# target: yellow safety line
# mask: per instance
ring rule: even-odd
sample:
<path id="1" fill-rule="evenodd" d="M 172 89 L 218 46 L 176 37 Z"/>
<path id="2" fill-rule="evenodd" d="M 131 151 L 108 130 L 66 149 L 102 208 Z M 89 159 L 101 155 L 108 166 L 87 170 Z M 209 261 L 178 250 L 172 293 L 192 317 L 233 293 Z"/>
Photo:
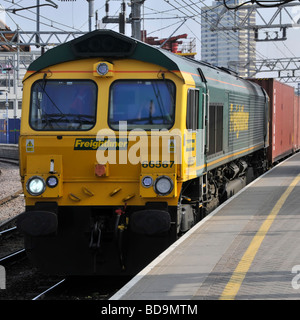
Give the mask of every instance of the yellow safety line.
<path id="1" fill-rule="evenodd" d="M 287 189 L 282 195 L 273 208 L 271 212 L 262 224 L 260 228 L 252 240 L 250 244 L 233 273 L 230 279 L 222 293 L 219 300 L 234 300 L 249 269 L 258 251 L 263 240 L 267 233 L 280 210 L 284 204 L 288 197 L 300 180 L 300 173 L 293 181 Z"/>

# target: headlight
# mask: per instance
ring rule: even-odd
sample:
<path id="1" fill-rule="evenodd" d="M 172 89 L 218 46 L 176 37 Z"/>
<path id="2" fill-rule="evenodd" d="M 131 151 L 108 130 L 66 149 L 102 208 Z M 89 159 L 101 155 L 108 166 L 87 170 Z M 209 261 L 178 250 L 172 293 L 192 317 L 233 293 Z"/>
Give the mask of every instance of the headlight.
<path id="1" fill-rule="evenodd" d="M 152 186 L 153 182 L 153 181 L 152 177 L 148 176 L 146 176 L 142 178 L 142 183 L 143 187 L 148 188 Z"/>
<path id="2" fill-rule="evenodd" d="M 45 190 L 46 185 L 44 179 L 41 177 L 37 176 L 33 176 L 27 181 L 26 188 L 29 194 L 33 196 L 38 196 L 42 194 Z"/>
<path id="3" fill-rule="evenodd" d="M 159 195 L 164 196 L 169 194 L 172 192 L 174 185 L 173 186 L 173 182 L 170 177 L 164 176 L 160 176 L 155 180 L 154 187 L 154 191 Z"/>
<path id="4" fill-rule="evenodd" d="M 46 181 L 47 186 L 51 188 L 53 188 L 57 186 L 58 184 L 58 180 L 56 176 L 49 176 Z"/>

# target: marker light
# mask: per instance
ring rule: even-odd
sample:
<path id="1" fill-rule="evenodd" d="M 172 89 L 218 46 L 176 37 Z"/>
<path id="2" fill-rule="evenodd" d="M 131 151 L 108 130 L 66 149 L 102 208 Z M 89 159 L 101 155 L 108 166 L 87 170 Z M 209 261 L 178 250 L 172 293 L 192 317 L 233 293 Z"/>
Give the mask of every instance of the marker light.
<path id="1" fill-rule="evenodd" d="M 97 65 L 97 69 L 96 69 L 98 74 L 102 76 L 106 75 L 107 74 L 109 70 L 109 66 L 105 63 L 100 63 Z"/>
<path id="2" fill-rule="evenodd" d="M 27 182 L 26 184 L 26 188 L 29 194 L 33 196 L 38 196 L 42 194 L 45 190 L 46 186 L 45 182 L 43 178 L 38 176 L 32 176 Z"/>
<path id="3" fill-rule="evenodd" d="M 47 186 L 51 188 L 53 188 L 57 186 L 58 184 L 58 180 L 56 176 L 49 176 L 46 181 Z"/>
<path id="4" fill-rule="evenodd" d="M 154 190 L 158 195 L 165 196 L 171 193 L 174 187 L 173 182 L 170 177 L 164 176 L 159 176 L 155 181 L 154 186 Z"/>
<path id="5" fill-rule="evenodd" d="M 148 176 L 146 176 L 142 178 L 142 183 L 143 187 L 148 188 L 152 186 L 153 182 L 153 181 L 152 177 Z"/>

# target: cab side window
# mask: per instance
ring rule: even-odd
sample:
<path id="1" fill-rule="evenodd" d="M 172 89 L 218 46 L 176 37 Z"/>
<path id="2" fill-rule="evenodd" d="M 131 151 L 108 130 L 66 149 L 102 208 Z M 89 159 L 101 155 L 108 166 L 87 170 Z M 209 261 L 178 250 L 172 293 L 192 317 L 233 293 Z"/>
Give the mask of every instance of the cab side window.
<path id="1" fill-rule="evenodd" d="M 188 93 L 187 102 L 187 116 L 186 123 L 187 129 L 194 131 L 198 129 L 199 127 L 199 123 L 198 125 L 199 119 L 199 90 L 195 89 L 189 89 Z"/>
<path id="2" fill-rule="evenodd" d="M 216 154 L 223 151 L 223 106 L 222 104 L 214 103 L 215 104 L 210 104 L 209 109 L 209 150 L 207 155 L 211 155 Z"/>

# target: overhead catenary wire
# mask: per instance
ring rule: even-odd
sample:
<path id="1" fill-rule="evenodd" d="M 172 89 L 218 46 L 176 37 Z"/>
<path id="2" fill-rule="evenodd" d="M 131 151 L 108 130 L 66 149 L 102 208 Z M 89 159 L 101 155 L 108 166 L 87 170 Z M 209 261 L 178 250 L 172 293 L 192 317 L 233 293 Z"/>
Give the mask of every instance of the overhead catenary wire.
<path id="1" fill-rule="evenodd" d="M 223 0 L 223 3 L 225 7 L 229 10 L 237 10 L 244 6 L 248 4 L 256 4 L 260 6 L 260 7 L 269 8 L 275 8 L 280 6 L 294 1 L 295 0 L 253 0 L 247 1 L 235 6 L 231 6 L 227 4 L 226 0 Z"/>
<path id="2" fill-rule="evenodd" d="M 225 7 L 229 10 L 233 10 L 237 11 L 240 8 L 249 3 L 251 3 L 253 5 L 257 4 L 258 5 L 264 8 L 276 8 L 288 3 L 295 1 L 293 0 L 271 0 L 263 1 L 265 0 L 259 1 L 253 0 L 245 2 L 235 7 L 229 8 L 228 7 L 226 4 L 226 0 L 223 0 L 223 3 Z M 275 38 L 273 42 L 271 38 L 270 40 L 267 40 L 272 43 L 280 53 L 286 58 L 288 58 L 285 52 L 282 51 L 276 43 L 275 40 L 276 40 Z M 281 43 L 290 54 L 294 57 L 296 57 L 294 53 L 288 48 L 284 41 L 281 42 Z M 263 3 L 268 3 L 265 5 L 263 5 Z M 270 4 L 271 2 L 271 6 Z"/>
<path id="3" fill-rule="evenodd" d="M 53 20 L 55 19 L 50 19 L 46 16 L 40 14 L 40 18 L 44 19 L 45 20 L 49 23 L 41 21 L 40 20 L 40 24 L 45 26 L 50 27 L 59 31 L 66 31 L 66 28 L 76 32 L 81 31 L 83 26 L 88 23 L 88 20 L 81 26 L 78 28 L 74 27 L 74 19 L 72 15 L 72 18 L 73 26 L 70 26 L 66 24 Z M 19 13 L 15 13 L 13 14 L 21 18 L 35 22 L 36 22 L 36 12 L 32 10 L 28 9 L 27 8 L 27 12 L 29 12 L 34 15 L 34 18 L 31 18 L 26 15 L 23 15 Z M 11 7 L 13 6 L 17 6 L 20 8 L 24 8 L 25 10 L 25 7 L 20 5 L 20 3 L 24 0 L 20 0 L 17 4 L 16 2 L 11 2 L 8 0 L 3 0 L 13 5 L 8 8 L 9 9 L 13 8 Z M 12 21 L 22 30 L 17 22 L 13 19 L 11 14 L 10 13 L 6 11 L 7 14 Z M 104 5 L 95 10 L 100 10 L 106 6 Z M 72 0 L 72 7 L 73 9 L 75 4 L 74 4 Z M 72 13 L 73 15 L 73 11 L 72 9 Z M 59 26 L 54 26 L 57 25 Z"/>
<path id="4" fill-rule="evenodd" d="M 48 17 L 41 15 L 40 14 L 40 18 L 42 18 L 50 22 L 48 23 L 47 23 L 40 21 L 40 24 L 45 26 L 50 27 L 59 31 L 65 31 L 65 29 L 62 29 L 64 28 L 68 28 L 75 31 L 83 31 L 80 29 L 74 28 L 67 25 L 53 20 L 48 18 Z M 23 15 L 19 13 L 12 13 L 15 15 L 21 18 L 35 22 L 36 22 L 36 12 L 32 10 L 28 9 L 26 10 L 34 15 L 34 18 L 31 18 L 27 15 Z M 12 14 L 7 11 L 6 12 L 6 13 L 11 20 L 22 30 L 20 27 L 20 24 L 15 21 L 12 17 Z M 13 3 L 13 5 L 15 5 L 19 7 L 20 8 L 25 8 L 18 3 L 22 2 L 22 0 L 17 3 Z M 54 23 L 61 26 L 62 28 L 57 27 L 56 27 L 52 24 Z M 9 2 L 8 0 L 4 0 L 4 1 Z"/>
<path id="5" fill-rule="evenodd" d="M 250 45 L 250 47 L 253 53 L 255 53 L 256 56 L 258 56 L 263 59 L 266 59 L 267 57 L 257 50 L 257 48 Z M 246 45 L 239 40 L 239 36 L 237 35 L 236 34 L 237 39 L 235 39 L 234 35 L 231 31 L 229 34 L 228 32 L 228 36 L 233 39 L 233 40 L 238 42 L 239 44 L 240 45 L 247 49 Z M 208 10 L 213 10 L 206 4 L 205 4 L 203 0 L 199 0 Z M 196 3 L 191 0 L 190 1 L 190 2 L 197 6 L 201 11 L 201 7 L 200 9 Z M 212 26 L 212 22 L 208 21 L 207 22 Z M 214 11 L 216 7 L 213 7 Z M 220 25 L 223 26 L 222 22 Z M 233 45 L 236 47 L 237 47 L 235 44 Z M 202 12 L 201 15 L 202 17 Z M 219 7 L 218 5 L 217 7 Z M 223 32 L 222 34 L 224 34 Z M 224 36 L 223 37 L 224 39 Z"/>
<path id="6" fill-rule="evenodd" d="M 186 4 L 181 7 L 181 4 L 176 0 L 174 1 L 176 2 L 178 6 L 173 5 L 169 0 L 163 0 L 175 9 L 180 11 L 182 14 L 186 14 L 187 17 L 188 15 L 181 8 L 184 7 L 190 15 L 191 12 L 194 16 L 196 12 L 197 17 L 202 17 L 206 20 L 209 25 L 212 25 L 212 22 L 207 19 L 203 14 L 200 7 L 194 2 L 191 0 L 189 4 L 184 0 L 182 1 Z M 236 47 L 239 47 L 235 44 L 236 42 L 240 45 L 246 48 L 246 45 L 242 43 L 239 39 L 238 35 L 236 36 L 231 33 L 231 32 L 227 34 L 233 41 L 232 45 Z M 257 49 L 252 46 L 251 50 L 258 56 L 262 59 L 267 59 L 264 55 L 257 51 Z M 215 7 L 211 7 L 207 6 L 204 2 L 200 0 L 199 2 L 201 2 L 208 10 L 206 11 L 212 11 L 212 13 Z M 223 31 L 220 36 L 227 41 L 227 37 L 224 35 Z M 197 19 L 193 19 L 196 23 L 202 26 L 201 22 L 197 21 Z M 196 11 L 194 7 L 192 6 L 196 6 L 199 10 L 200 11 Z M 186 8 L 187 6 L 191 9 L 187 9 Z M 215 55 L 213 52 L 211 53 Z M 193 11 L 190 10 L 192 9 Z"/>
<path id="7" fill-rule="evenodd" d="M 185 28 L 186 26 L 200 42 L 201 40 L 194 28 L 189 27 L 193 21 L 201 26 L 201 22 L 199 18 L 204 16 L 201 10 L 201 3 L 203 7 L 210 8 L 203 1 L 187 0 L 177 1 L 164 0 L 171 8 L 168 10 L 161 10 L 152 8 L 149 6 L 144 5 L 147 10 L 152 12 L 144 13 L 143 19 L 147 21 L 158 20 L 178 20 L 174 23 L 170 23 L 154 31 L 152 31 L 147 35 L 153 34 L 158 31 L 164 30 L 169 28 L 176 27 L 186 18 Z M 76 31 L 81 31 L 86 22 L 79 28 L 69 26 L 51 19 L 43 15 L 40 15 L 42 19 L 41 24 L 42 25 L 53 28 L 60 31 L 65 31 L 67 28 Z M 232 45 L 236 47 L 239 45 L 243 45 L 239 40 L 237 34 L 230 32 L 230 34 L 220 36 L 225 40 L 227 36 L 233 41 Z M 3 0 L 10 4 L 9 8 L 16 6 L 22 7 L 23 0 L 18 1 L 16 0 L 13 1 Z M 250 45 L 250 49 L 261 59 L 267 59 L 267 57 L 258 50 Z M 18 13 L 17 16 L 35 22 L 35 19 Z M 223 2 L 219 0 L 219 3 L 213 7 L 215 10 L 223 6 Z M 18 27 L 21 30 L 20 26 L 13 18 L 12 14 L 7 13 L 10 18 Z M 33 10 L 27 11 L 35 16 L 37 14 Z M 282 45 L 290 52 L 291 52 L 284 42 Z M 211 26 L 213 22 L 207 21 Z M 99 10 L 105 6 L 103 4 Z M 278 3 L 279 1 L 274 1 L 274 3 Z M 282 2 L 287 3 L 287 1 L 280 1 Z M 120 2 L 120 0 L 113 2 Z M 163 15 L 160 17 L 157 15 Z M 237 19 L 241 19 L 238 16 Z"/>

